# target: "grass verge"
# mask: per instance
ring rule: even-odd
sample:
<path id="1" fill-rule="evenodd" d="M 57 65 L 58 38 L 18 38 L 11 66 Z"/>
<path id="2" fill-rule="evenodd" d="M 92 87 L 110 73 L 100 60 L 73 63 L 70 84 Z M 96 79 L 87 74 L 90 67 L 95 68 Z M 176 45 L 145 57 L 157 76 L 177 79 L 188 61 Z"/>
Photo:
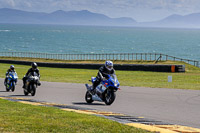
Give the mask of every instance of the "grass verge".
<path id="1" fill-rule="evenodd" d="M 186 67 L 186 72 L 184 73 L 173 73 L 155 72 L 133 71 L 116 71 L 117 76 L 119 81 L 121 85 L 126 86 L 148 87 L 169 88 L 183 89 L 187 89 L 200 90 L 200 68 L 195 67 L 191 65 L 182 62 L 178 62 L 166 61 L 167 62 L 161 61 L 163 62 L 158 62 L 158 64 L 184 64 Z M 83 69 L 73 69 L 55 68 L 39 67 L 41 74 L 42 75 L 41 80 L 45 81 L 58 82 L 80 83 L 89 83 L 88 81 L 92 76 L 95 77 L 98 71 L 99 70 Z M 19 78 L 22 78 L 30 66 L 20 65 L 15 65 L 16 70 L 18 74 Z M 145 61 L 116 61 L 113 63 L 122 64 L 126 64 L 130 63 L 139 64 L 152 64 L 155 62 Z M 3 78 L 5 77 L 5 73 L 11 64 L 3 64 L 2 62 L 0 72 L 0 77 Z M 73 61 L 65 62 L 67 61 L 63 61 L 61 62 L 70 63 L 99 63 L 103 65 L 104 61 Z M 31 60 L 27 58 L 26 59 L 27 61 L 44 62 L 60 62 L 57 60 L 34 59 Z M 168 82 L 168 76 L 172 76 L 172 82 Z"/>
<path id="2" fill-rule="evenodd" d="M 70 133 L 75 132 L 84 133 L 88 132 L 93 133 L 117 133 L 115 132 L 122 133 L 146 133 L 147 131 L 124 125 L 107 119 L 90 115 L 80 114 L 72 112 L 64 111 L 61 110 L 56 108 L 51 107 L 47 107 L 28 105 L 20 103 L 8 101 L 6 100 L 0 99 L 0 132 L 43 132 L 41 133 L 50 132 L 68 132 Z"/>

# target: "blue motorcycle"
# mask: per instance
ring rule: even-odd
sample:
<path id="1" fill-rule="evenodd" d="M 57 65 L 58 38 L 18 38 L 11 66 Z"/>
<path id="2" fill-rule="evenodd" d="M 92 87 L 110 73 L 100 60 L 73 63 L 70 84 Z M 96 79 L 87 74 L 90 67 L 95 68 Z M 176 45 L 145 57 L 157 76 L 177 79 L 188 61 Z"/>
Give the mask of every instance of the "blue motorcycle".
<path id="1" fill-rule="evenodd" d="M 120 85 L 118 80 L 117 79 L 116 75 L 112 74 L 114 75 L 108 75 L 108 79 L 106 79 L 100 74 L 102 79 L 101 83 L 96 87 L 93 94 L 91 92 L 92 86 L 90 86 L 87 84 L 85 84 L 85 85 L 87 89 L 87 91 L 85 95 L 85 99 L 87 103 L 92 103 L 94 101 L 98 101 L 105 102 L 106 105 L 111 105 L 114 101 L 116 97 L 116 96 L 115 92 L 119 89 L 119 85 Z M 94 77 L 92 77 L 90 81 L 91 81 L 93 84 L 96 79 L 95 77 Z"/>
<path id="2" fill-rule="evenodd" d="M 16 72 L 9 72 L 7 76 L 6 89 L 6 91 L 10 91 L 10 89 L 13 93 L 15 89 L 15 86 L 17 82 L 18 77 Z"/>

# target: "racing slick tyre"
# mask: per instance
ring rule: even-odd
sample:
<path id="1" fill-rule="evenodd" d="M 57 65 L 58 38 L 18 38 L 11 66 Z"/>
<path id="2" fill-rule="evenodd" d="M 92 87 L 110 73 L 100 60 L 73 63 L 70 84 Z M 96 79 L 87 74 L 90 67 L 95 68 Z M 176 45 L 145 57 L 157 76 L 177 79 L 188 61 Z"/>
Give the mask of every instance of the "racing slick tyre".
<path id="1" fill-rule="evenodd" d="M 116 97 L 116 96 L 115 92 L 111 91 L 107 91 L 105 94 L 105 104 L 107 105 L 111 105 L 114 101 Z"/>
<path id="2" fill-rule="evenodd" d="M 29 90 L 32 90 L 30 91 L 32 96 L 34 96 L 36 92 L 36 84 L 34 84 L 29 87 L 33 87 Z"/>
<path id="3" fill-rule="evenodd" d="M 85 95 L 85 99 L 87 103 L 92 103 L 93 101 L 92 96 L 88 90 Z"/>
<path id="4" fill-rule="evenodd" d="M 29 93 L 28 94 L 27 90 L 24 89 L 24 94 L 26 97 Z"/>
<path id="5" fill-rule="evenodd" d="M 13 93 L 15 89 L 15 84 L 13 82 L 11 90 Z"/>

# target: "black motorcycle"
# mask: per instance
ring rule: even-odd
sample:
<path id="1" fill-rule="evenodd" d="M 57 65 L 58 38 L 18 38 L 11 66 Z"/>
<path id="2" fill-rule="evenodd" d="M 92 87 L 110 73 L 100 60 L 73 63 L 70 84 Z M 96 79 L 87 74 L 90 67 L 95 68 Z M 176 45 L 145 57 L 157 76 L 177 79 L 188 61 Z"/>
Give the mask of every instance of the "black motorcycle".
<path id="1" fill-rule="evenodd" d="M 36 92 L 36 88 L 37 88 L 39 82 L 39 78 L 38 74 L 34 72 L 34 74 L 29 76 L 28 77 L 25 84 L 24 93 L 26 96 L 27 96 L 30 92 L 32 96 L 34 96 Z"/>

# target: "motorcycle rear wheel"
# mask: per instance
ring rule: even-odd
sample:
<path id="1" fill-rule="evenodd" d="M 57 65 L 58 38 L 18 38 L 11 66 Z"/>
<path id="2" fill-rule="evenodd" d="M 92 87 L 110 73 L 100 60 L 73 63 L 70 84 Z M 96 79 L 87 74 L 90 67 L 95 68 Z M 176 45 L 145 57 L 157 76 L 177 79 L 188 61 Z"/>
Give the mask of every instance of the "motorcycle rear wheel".
<path id="1" fill-rule="evenodd" d="M 88 90 L 85 95 L 85 99 L 87 103 L 92 103 L 94 100 L 93 101 L 92 96 Z"/>
<path id="2" fill-rule="evenodd" d="M 9 92 L 10 88 L 9 90 L 8 83 L 6 83 L 6 91 Z"/>
<path id="3" fill-rule="evenodd" d="M 29 94 L 25 89 L 24 91 L 24 95 L 27 96 Z"/>

